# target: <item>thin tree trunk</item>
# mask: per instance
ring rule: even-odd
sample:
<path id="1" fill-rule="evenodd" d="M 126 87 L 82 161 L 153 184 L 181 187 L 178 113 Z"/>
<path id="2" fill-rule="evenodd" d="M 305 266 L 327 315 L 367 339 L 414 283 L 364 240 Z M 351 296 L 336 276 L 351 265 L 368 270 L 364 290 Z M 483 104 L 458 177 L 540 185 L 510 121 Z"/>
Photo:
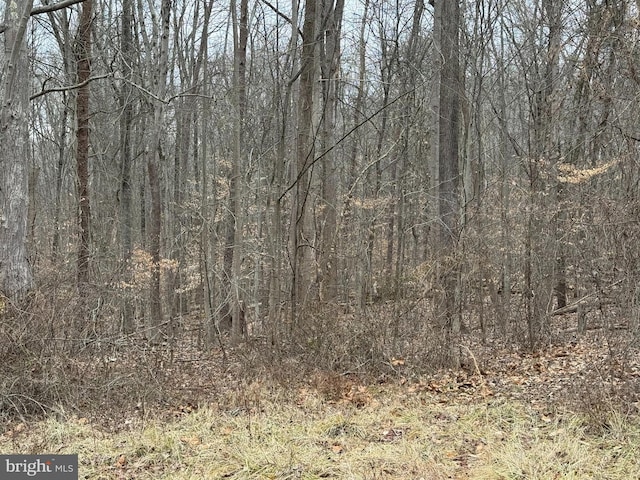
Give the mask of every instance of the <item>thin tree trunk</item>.
<path id="1" fill-rule="evenodd" d="M 377 198 L 381 190 L 383 165 L 381 161 L 383 155 L 382 151 L 386 140 L 385 135 L 387 131 L 389 115 L 387 109 L 391 88 L 394 81 L 395 72 L 399 54 L 397 37 L 390 42 L 384 29 L 384 25 L 380 23 L 379 28 L 381 56 L 380 62 L 381 68 L 380 74 L 383 85 L 383 110 L 380 129 L 378 135 L 376 150 L 378 159 L 376 163 L 375 194 Z M 386 278 L 387 287 L 391 289 L 394 295 L 397 295 L 398 285 L 393 283 L 396 277 L 392 277 L 393 271 L 393 257 L 395 246 L 395 237 L 397 214 L 397 200 L 399 187 L 397 181 L 397 159 L 393 158 L 389 166 L 390 172 L 389 182 L 394 191 L 388 204 L 386 213 L 388 217 L 386 232 L 386 246 L 383 271 Z M 389 43 L 394 45 L 390 52 Z M 397 128 L 391 132 L 396 135 Z"/>
<path id="2" fill-rule="evenodd" d="M 547 43 L 544 47 L 546 56 L 542 75 L 538 82 L 530 86 L 533 93 L 532 98 L 533 145 L 529 156 L 530 208 L 527 223 L 527 237 L 525 241 L 525 294 L 528 328 L 528 342 L 531 349 L 538 347 L 548 329 L 548 311 L 558 278 L 554 273 L 557 267 L 556 248 L 554 233 L 556 218 L 551 219 L 551 235 L 542 235 L 543 225 L 549 221 L 543 217 L 548 212 L 549 202 L 544 177 L 545 172 L 554 172 L 557 161 L 557 155 L 554 145 L 557 137 L 554 127 L 557 122 L 553 103 L 559 66 L 562 0 L 542 0 L 542 22 L 538 28 L 548 29 Z M 542 169 L 545 162 L 547 164 L 546 171 Z"/>
<path id="3" fill-rule="evenodd" d="M 91 215 L 89 189 L 89 150 L 90 146 L 89 125 L 89 107 L 90 85 L 88 81 L 91 73 L 91 28 L 93 0 L 84 0 L 77 35 L 77 82 L 84 85 L 78 89 L 77 98 L 77 126 L 76 135 L 77 147 L 76 156 L 77 178 L 77 190 L 79 205 L 78 227 L 79 231 L 77 261 L 77 285 L 81 298 L 85 298 L 90 278 L 90 221 Z"/>
<path id="4" fill-rule="evenodd" d="M 433 227 L 429 231 L 428 235 L 432 249 L 432 253 L 436 258 L 438 254 L 438 246 L 440 241 L 439 212 L 439 152 L 440 144 L 439 140 L 440 128 L 440 102 L 441 76 L 439 73 L 442 69 L 443 58 L 442 51 L 442 8 L 436 7 L 436 0 L 429 0 L 430 5 L 434 6 L 433 46 L 433 66 L 435 74 L 433 75 L 431 89 L 433 93 L 430 100 L 431 116 L 432 120 L 431 125 L 430 137 L 433 139 L 430 143 L 430 157 L 431 161 L 428 167 L 430 181 L 429 186 L 428 197 L 431 203 L 426 207 L 429 209 L 428 218 Z"/>
<path id="5" fill-rule="evenodd" d="M 62 117 L 60 123 L 60 131 L 58 139 L 58 159 L 56 173 L 54 199 L 54 208 L 53 229 L 54 227 L 52 242 L 52 260 L 54 264 L 57 262 L 60 248 L 60 228 L 61 196 L 63 175 L 63 171 L 65 166 L 67 134 L 68 110 L 66 93 L 63 93 L 63 108 Z"/>
<path id="6" fill-rule="evenodd" d="M 240 0 L 240 16 L 238 17 L 236 7 L 236 1 L 232 0 L 231 4 L 234 33 L 234 100 L 236 112 L 234 130 L 233 162 L 230 186 L 230 212 L 232 216 L 229 220 L 227 239 L 227 249 L 231 265 L 231 271 L 228 279 L 230 288 L 228 299 L 231 304 L 232 327 L 231 340 L 233 344 L 237 344 L 241 339 L 244 328 L 244 312 L 240 297 L 241 265 L 243 250 L 243 211 L 242 207 L 243 187 L 241 176 L 243 171 L 244 141 L 244 130 L 246 107 L 246 68 L 248 33 L 248 0 Z"/>
<path id="7" fill-rule="evenodd" d="M 131 174 L 132 166 L 131 133 L 133 113 L 133 106 L 131 97 L 132 88 L 129 82 L 125 82 L 120 93 L 120 105 L 122 112 L 120 119 L 120 157 L 121 161 L 120 202 L 121 257 L 124 270 L 124 278 L 126 286 L 131 283 L 130 266 L 133 248 L 132 233 L 133 222 L 132 213 L 132 195 Z M 133 13 L 132 0 L 123 0 L 122 8 L 121 41 L 121 51 L 122 59 L 121 66 L 124 78 L 129 78 L 131 74 L 131 65 L 133 61 L 132 26 L 132 19 Z M 127 334 L 134 332 L 135 327 L 133 305 L 131 296 L 125 293 L 123 299 L 121 316 L 122 320 L 122 331 Z"/>
<path id="8" fill-rule="evenodd" d="M 325 27 L 324 43 L 321 50 L 321 66 L 324 109 L 322 130 L 321 149 L 324 155 L 322 161 L 322 240 L 320 250 L 319 296 L 322 301 L 334 301 L 338 292 L 336 243 L 337 227 L 337 185 L 335 155 L 333 151 L 326 153 L 332 145 L 334 137 L 336 109 L 337 105 L 337 73 L 339 69 L 340 51 L 340 41 L 344 0 L 337 0 L 334 7 L 333 0 L 324 0 L 323 4 L 324 10 L 323 14 Z"/>
<path id="9" fill-rule="evenodd" d="M 287 139 L 294 79 L 290 79 L 284 88 L 284 95 L 282 103 L 281 122 L 273 169 L 273 179 L 270 193 L 271 197 L 270 202 L 273 206 L 273 211 L 271 223 L 271 240 L 269 249 L 271 260 L 269 291 L 268 335 L 270 343 L 274 346 L 278 346 L 282 339 L 283 330 L 281 325 L 282 297 L 284 250 L 282 246 L 283 232 L 283 203 L 280 195 L 286 179 L 285 171 Z M 298 30 L 293 27 L 288 58 L 292 69 L 296 67 L 295 54 L 297 49 L 298 37 Z M 297 25 L 298 12 L 294 8 L 292 18 L 292 24 Z M 292 317 L 296 314 L 292 306 Z M 275 352 L 280 353 L 276 348 Z"/>
<path id="10" fill-rule="evenodd" d="M 309 229 L 309 210 L 311 173 L 310 162 L 313 158 L 314 146 L 312 127 L 314 82 L 316 75 L 315 61 L 316 55 L 316 14 L 318 0 L 307 0 L 303 28 L 303 45 L 302 49 L 297 118 L 296 160 L 292 165 L 292 180 L 296 182 L 291 212 L 290 236 L 291 244 L 290 251 L 292 270 L 291 304 L 292 324 L 296 321 L 298 309 L 304 300 L 311 282 L 311 261 L 310 257 L 311 247 L 311 233 Z"/>
<path id="11" fill-rule="evenodd" d="M 149 296 L 150 317 L 148 337 L 152 342 L 156 343 L 160 341 L 162 333 L 163 316 L 161 298 L 160 277 L 160 261 L 161 257 L 160 252 L 161 228 L 161 197 L 159 171 L 159 159 L 154 157 L 159 156 L 158 151 L 154 154 L 152 153 L 147 165 L 147 171 L 149 182 L 149 188 L 151 200 L 149 234 L 149 249 L 151 253 L 152 262 L 151 271 L 152 272 Z"/>
<path id="12" fill-rule="evenodd" d="M 363 246 L 363 252 L 356 257 L 357 261 L 354 278 L 354 283 L 357 293 L 357 300 L 360 307 L 364 307 L 373 290 L 372 257 L 375 239 L 375 233 L 372 219 L 363 217 L 368 216 L 363 209 L 359 209 L 361 213 L 353 217 L 359 224 L 357 232 L 362 238 L 357 242 Z M 363 110 L 366 85 L 366 39 L 365 35 L 368 21 L 370 0 L 365 0 L 360 24 L 358 42 L 358 77 L 357 92 L 354 104 L 352 124 L 354 128 L 361 123 L 364 116 Z M 348 218 L 347 215 L 351 207 L 351 197 L 358 195 L 352 193 L 356 188 L 357 182 L 361 182 L 358 173 L 358 152 L 359 140 L 354 137 L 349 155 L 349 172 L 348 177 L 349 195 L 344 208 L 344 217 Z M 346 235 L 342 243 L 351 241 L 352 236 Z M 360 188 L 364 200 L 366 193 L 365 188 Z M 345 224 L 341 221 L 341 226 Z"/>
<path id="13" fill-rule="evenodd" d="M 219 333 L 212 303 L 214 295 L 212 276 L 212 262 L 210 252 L 210 244 L 211 212 L 209 207 L 208 168 L 209 144 L 207 127 L 211 113 L 209 101 L 205 98 L 200 121 L 203 140 L 200 155 L 201 162 L 200 173 L 201 177 L 200 184 L 200 213 L 202 225 L 200 232 L 200 275 L 203 298 L 205 343 L 206 347 L 211 347 L 219 337 Z M 205 27 L 203 31 L 201 50 L 202 57 L 207 58 L 208 50 L 208 31 Z M 203 85 L 202 92 L 205 97 L 207 95 L 209 82 L 209 71 L 205 68 L 203 72 Z M 205 25 L 208 25 L 208 16 L 207 14 Z M 213 197 L 215 198 L 215 192 L 211 192 Z"/>
<path id="14" fill-rule="evenodd" d="M 149 182 L 149 192 L 151 200 L 149 235 L 149 250 L 153 261 L 151 283 L 149 295 L 150 317 L 148 337 L 151 342 L 159 342 L 162 336 L 163 314 L 161 295 L 161 277 L 160 272 L 162 215 L 160 166 L 164 157 L 161 145 L 163 130 L 164 104 L 160 101 L 165 97 L 168 66 L 168 48 L 170 21 L 171 0 L 162 0 L 160 16 L 161 25 L 159 49 L 154 80 L 154 92 L 161 100 L 154 101 L 154 112 L 153 127 L 147 165 L 147 171 Z"/>
<path id="15" fill-rule="evenodd" d="M 508 151 L 507 110 L 504 56 L 504 33 L 501 27 L 499 50 L 499 72 L 498 77 L 499 97 L 498 102 L 500 127 L 499 134 L 500 171 L 501 169 L 500 187 L 501 249 L 502 253 L 500 261 L 501 265 L 501 294 L 498 323 L 502 337 L 506 338 L 509 321 L 511 314 L 511 281 L 512 259 L 512 242 L 509 215 L 511 191 L 510 182 L 510 165 Z"/>
<path id="16" fill-rule="evenodd" d="M 58 139 L 58 158 L 55 183 L 54 204 L 52 248 L 52 260 L 56 264 L 60 251 L 61 238 L 60 240 L 61 227 L 60 223 L 62 195 L 63 175 L 65 167 L 67 164 L 67 142 L 69 115 L 71 109 L 69 103 L 69 97 L 68 92 L 61 92 L 63 109 L 62 110 L 61 119 L 58 125 L 60 129 Z M 62 10 L 59 17 L 52 12 L 48 12 L 47 15 L 56 41 L 61 54 L 66 78 L 71 82 L 73 73 L 71 71 L 73 64 L 73 42 L 71 42 L 68 16 L 66 10 Z"/>

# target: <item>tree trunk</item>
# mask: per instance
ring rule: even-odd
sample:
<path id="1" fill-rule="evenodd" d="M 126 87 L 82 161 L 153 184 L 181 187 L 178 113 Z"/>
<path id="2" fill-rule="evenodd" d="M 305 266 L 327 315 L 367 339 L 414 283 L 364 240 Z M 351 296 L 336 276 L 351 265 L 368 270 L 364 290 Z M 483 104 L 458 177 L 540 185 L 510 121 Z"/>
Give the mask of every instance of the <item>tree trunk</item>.
<path id="1" fill-rule="evenodd" d="M 212 347 L 216 339 L 220 341 L 213 305 L 214 292 L 212 278 L 212 256 L 209 251 L 213 243 L 210 238 L 211 220 L 212 215 L 208 199 L 209 195 L 208 180 L 209 171 L 208 167 L 209 155 L 208 132 L 207 128 L 211 114 L 210 102 L 206 99 L 203 103 L 202 114 L 199 122 L 201 134 L 202 141 L 200 153 L 200 160 L 201 164 L 200 171 L 200 213 L 202 225 L 200 229 L 199 250 L 200 276 L 203 300 L 204 322 L 203 329 L 205 333 L 204 343 L 208 347 Z M 203 33 L 200 53 L 202 58 L 208 58 L 208 29 L 203 27 Z M 210 83 L 209 70 L 205 68 L 202 72 L 203 85 L 201 92 L 205 97 L 208 93 Z M 205 27 L 208 26 L 212 1 L 210 1 L 205 18 Z M 214 199 L 216 191 L 212 192 Z M 213 173 L 215 179 L 215 168 Z"/>
<path id="2" fill-rule="evenodd" d="M 504 39 L 505 33 L 501 31 L 499 47 L 499 69 L 498 78 L 499 96 L 498 100 L 499 122 L 500 188 L 500 216 L 501 226 L 500 230 L 501 242 L 500 265 L 501 263 L 500 282 L 501 292 L 498 313 L 498 322 L 501 334 L 506 339 L 507 329 L 511 315 L 511 290 L 512 254 L 512 237 L 509 213 L 511 200 L 510 171 L 507 118 L 507 113 Z"/>
<path id="3" fill-rule="evenodd" d="M 362 246 L 361 253 L 357 255 L 355 267 L 354 284 L 357 294 L 357 302 L 362 309 L 371 296 L 374 283 L 372 265 L 372 260 L 375 238 L 373 219 L 362 209 L 358 209 L 362 212 L 352 217 L 358 224 L 356 235 L 361 235 L 357 243 Z M 366 32 L 368 21 L 370 0 L 364 0 L 363 11 L 359 29 L 358 46 L 358 74 L 357 93 L 354 103 L 352 124 L 354 129 L 361 123 L 364 117 L 363 109 L 366 85 Z M 357 193 L 352 192 L 360 190 L 362 199 L 366 198 L 366 191 L 363 186 L 356 189 L 357 183 L 362 182 L 358 173 L 358 152 L 359 142 L 357 137 L 352 140 L 352 144 L 349 154 L 349 170 L 348 179 L 349 191 L 348 198 L 345 203 L 343 218 L 348 218 L 352 203 L 352 197 L 357 198 Z M 343 244 L 357 237 L 346 234 L 343 238 Z M 341 220 L 341 228 L 344 228 L 346 222 Z M 344 250 L 344 246 L 340 249 Z"/>
<path id="4" fill-rule="evenodd" d="M 78 91 L 76 101 L 77 106 L 76 155 L 77 181 L 77 191 L 79 206 L 78 226 L 79 232 L 77 258 L 77 285 L 81 298 L 85 298 L 89 282 L 90 270 L 90 220 L 91 216 L 89 190 L 89 150 L 90 146 L 89 127 L 89 99 L 90 93 L 88 80 L 91 72 L 91 29 L 93 0 L 84 0 L 77 35 L 77 80 L 79 84 L 85 83 Z"/>
<path id="5" fill-rule="evenodd" d="M 154 99 L 154 113 L 153 126 L 147 163 L 147 171 L 149 182 L 149 191 L 151 199 L 149 234 L 149 250 L 153 261 L 151 283 L 149 295 L 150 317 L 148 337 L 153 342 L 159 342 L 162 336 L 163 314 L 161 295 L 160 275 L 162 214 L 160 166 L 164 157 L 161 142 L 163 134 L 163 127 L 164 107 L 163 102 L 166 92 L 166 82 L 168 67 L 168 48 L 170 21 L 171 0 L 162 0 L 160 16 L 161 26 L 159 48 L 153 86 L 154 92 L 160 100 Z"/>
<path id="6" fill-rule="evenodd" d="M 530 203 L 525 244 L 525 302 L 528 326 L 528 342 L 531 349 L 538 347 L 548 329 L 548 310 L 559 278 L 555 273 L 557 268 L 556 247 L 556 229 L 557 217 L 548 218 L 549 206 L 554 212 L 557 207 L 557 198 L 552 199 L 554 203 L 550 206 L 545 178 L 546 174 L 555 172 L 558 159 L 557 147 L 557 114 L 554 104 L 560 54 L 562 0 L 542 0 L 542 20 L 538 28 L 548 31 L 547 42 L 543 47 L 545 54 L 542 75 L 536 82 L 530 85 L 531 93 L 531 110 L 533 142 L 529 156 L 528 170 L 530 185 L 529 199 Z"/>
<path id="7" fill-rule="evenodd" d="M 243 188 L 241 177 L 244 170 L 243 164 L 244 152 L 244 133 L 246 106 L 246 70 L 248 31 L 248 0 L 240 0 L 240 16 L 238 17 L 236 9 L 236 0 L 231 1 L 234 35 L 234 100 L 236 112 L 234 123 L 234 138 L 232 175 L 230 189 L 230 212 L 232 216 L 229 222 L 229 232 L 227 238 L 227 247 L 231 261 L 231 269 L 229 281 L 230 288 L 229 299 L 231 306 L 231 317 L 232 323 L 231 340 L 233 344 L 237 344 L 241 339 L 244 329 L 244 314 L 240 297 L 241 265 L 243 253 L 243 210 L 242 206 Z"/>
<path id="8" fill-rule="evenodd" d="M 283 245 L 283 200 L 281 194 L 283 187 L 287 180 L 285 171 L 288 135 L 291 112 L 291 101 L 295 76 L 294 71 L 296 67 L 295 55 L 299 37 L 297 28 L 293 28 L 287 58 L 288 65 L 291 69 L 291 79 L 279 90 L 284 90 L 283 95 L 281 117 L 273 168 L 273 175 L 271 184 L 270 201 L 272 208 L 269 249 L 271 260 L 269 291 L 268 334 L 270 344 L 276 347 L 280 345 L 285 330 L 282 326 L 283 295 L 284 275 L 284 265 L 285 249 Z M 292 0 L 292 25 L 297 25 L 298 19 L 298 13 L 296 0 Z M 292 306 L 291 316 L 295 319 L 295 310 Z M 274 353 L 279 354 L 277 348 Z M 295 205 L 295 200 L 291 203 Z"/>
<path id="9" fill-rule="evenodd" d="M 124 279 L 126 286 L 131 284 L 130 265 L 133 250 L 132 229 L 133 225 L 132 210 L 132 181 L 131 177 L 132 161 L 131 133 L 133 114 L 133 106 L 131 96 L 132 88 L 129 82 L 124 82 L 120 95 L 120 105 L 122 112 L 120 119 L 120 158 L 121 162 L 120 195 L 120 223 L 121 245 L 121 259 L 124 271 Z M 124 79 L 129 79 L 132 71 L 131 65 L 133 61 L 132 24 L 133 14 L 132 0 L 123 0 L 122 7 L 121 42 L 120 46 L 122 58 L 121 65 Z M 123 332 L 127 334 L 132 333 L 135 328 L 134 313 L 131 296 L 127 290 L 123 296 L 122 310 L 121 315 Z"/>
<path id="10" fill-rule="evenodd" d="M 322 166 L 322 239 L 319 266 L 320 270 L 319 293 L 320 300 L 329 301 L 335 300 L 338 291 L 336 242 L 337 228 L 337 184 L 335 158 L 334 152 L 328 150 L 333 146 L 337 103 L 337 74 L 339 70 L 340 52 L 340 41 L 344 0 L 337 0 L 334 7 L 333 0 L 324 0 L 323 4 L 324 10 L 323 15 L 325 27 L 324 41 L 321 51 L 321 67 L 324 109 L 322 130 L 321 149 L 323 153 Z"/>
<path id="11" fill-rule="evenodd" d="M 298 105 L 297 116 L 296 160 L 292 166 L 292 180 L 296 182 L 291 213 L 290 236 L 291 243 L 290 252 L 292 269 L 291 304 L 292 323 L 296 321 L 297 311 L 304 300 L 311 282 L 311 249 L 312 233 L 309 228 L 309 211 L 311 172 L 311 167 L 310 163 L 313 158 L 314 146 L 312 127 L 314 81 L 316 76 L 315 60 L 316 56 L 316 13 L 318 0 L 307 0 L 303 28 L 303 43 L 301 59 Z"/>
<path id="12" fill-rule="evenodd" d="M 151 271 L 151 280 L 149 296 L 149 312 L 150 316 L 148 338 L 154 343 L 158 343 L 161 339 L 162 334 L 163 314 L 161 299 L 161 291 L 160 284 L 161 278 L 160 273 L 161 247 L 160 249 L 161 233 L 161 199 L 159 171 L 159 153 L 157 152 L 151 154 L 147 164 L 147 171 L 149 182 L 149 187 L 151 200 L 149 234 L 149 248 L 151 255 L 152 262 Z"/>
<path id="13" fill-rule="evenodd" d="M 458 0 L 435 0 L 435 9 L 441 11 L 435 16 L 442 22 L 436 32 L 440 35 L 439 42 L 441 50 L 436 53 L 443 56 L 440 70 L 439 107 L 438 163 L 439 175 L 438 207 L 440 223 L 439 247 L 439 282 L 442 295 L 439 304 L 439 316 L 445 321 L 448 356 L 447 362 L 456 369 L 460 364 L 459 351 L 460 318 L 456 310 L 456 292 L 458 288 L 459 269 L 457 256 L 458 226 L 460 212 L 459 189 L 459 125 L 460 90 L 459 41 L 460 7 Z"/>
<path id="14" fill-rule="evenodd" d="M 0 110 L 0 293 L 10 299 L 18 300 L 31 290 L 33 283 L 32 271 L 28 261 L 26 247 L 28 212 L 28 179 L 29 159 L 28 132 L 29 94 L 28 59 L 26 45 L 26 30 L 34 0 L 7 0 L 5 10 L 4 52 L 2 94 L 2 103 Z"/>
<path id="15" fill-rule="evenodd" d="M 67 104 L 67 95 L 63 92 L 63 109 L 59 127 L 60 129 L 58 140 L 58 159 L 56 173 L 54 199 L 53 232 L 51 257 L 54 264 L 57 262 L 60 248 L 60 232 L 61 228 L 60 223 L 63 171 L 66 159 L 67 127 L 68 114 L 69 110 Z"/>

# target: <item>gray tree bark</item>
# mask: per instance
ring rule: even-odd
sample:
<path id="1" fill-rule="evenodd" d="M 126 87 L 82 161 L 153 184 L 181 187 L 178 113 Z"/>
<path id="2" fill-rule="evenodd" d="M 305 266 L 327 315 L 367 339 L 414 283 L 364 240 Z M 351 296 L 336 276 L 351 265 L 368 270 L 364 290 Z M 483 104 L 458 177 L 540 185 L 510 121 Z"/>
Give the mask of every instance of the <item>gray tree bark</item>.
<path id="1" fill-rule="evenodd" d="M 161 297 L 161 280 L 160 275 L 162 215 L 161 192 L 161 176 L 160 167 L 163 156 L 161 141 L 164 129 L 163 125 L 165 110 L 163 102 L 166 94 L 168 65 L 168 49 L 171 7 L 171 0 L 162 0 L 160 14 L 160 35 L 155 67 L 153 90 L 158 99 L 154 99 L 152 132 L 150 139 L 147 166 L 151 203 L 149 233 L 149 248 L 153 263 L 151 284 L 149 300 L 150 310 L 150 317 L 148 337 L 153 342 L 159 342 L 163 333 L 163 311 Z"/>
<path id="2" fill-rule="evenodd" d="M 323 5 L 323 14 L 325 29 L 324 42 L 321 47 L 320 55 L 321 59 L 321 81 L 324 107 L 323 122 L 321 133 L 321 149 L 323 153 L 322 165 L 322 241 L 320 251 L 319 266 L 320 270 L 319 293 L 320 300 L 333 301 L 338 294 L 336 237 L 337 233 L 337 180 L 334 150 L 325 154 L 332 146 L 334 141 L 335 121 L 338 96 L 337 88 L 341 46 L 340 42 L 344 4 L 344 0 L 337 0 L 334 5 L 333 0 L 324 0 Z"/>
<path id="3" fill-rule="evenodd" d="M 437 158 L 439 174 L 438 208 L 440 224 L 439 247 L 439 263 L 438 282 L 442 293 L 438 306 L 438 316 L 446 323 L 446 340 L 449 357 L 446 362 L 456 369 L 460 364 L 459 351 L 460 318 L 456 310 L 456 294 L 458 287 L 459 268 L 457 259 L 458 227 L 460 212 L 459 189 L 459 174 L 460 84 L 459 43 L 460 9 L 459 0 L 435 0 L 436 18 L 440 20 L 435 32 L 439 37 L 440 50 L 435 53 L 441 56 L 439 91 L 438 138 Z"/>
<path id="4" fill-rule="evenodd" d="M 292 322 L 295 322 L 298 308 L 304 301 L 311 282 L 311 254 L 312 240 L 310 228 L 310 208 L 309 204 L 310 200 L 311 163 L 314 151 L 314 141 L 312 128 L 313 108 L 314 81 L 316 77 L 316 17 L 319 0 L 306 0 L 305 5 L 305 15 L 303 27 L 303 43 L 301 59 L 299 91 L 297 114 L 296 160 L 292 164 L 292 179 L 295 183 L 291 212 L 290 235 L 290 253 L 292 270 L 291 303 Z"/>
<path id="5" fill-rule="evenodd" d="M 246 108 L 246 70 L 248 33 L 248 0 L 240 0 L 240 13 L 239 18 L 236 8 L 236 0 L 231 0 L 234 35 L 234 70 L 233 77 L 234 99 L 236 114 L 234 121 L 234 138 L 232 176 L 230 184 L 230 211 L 232 215 L 228 228 L 227 249 L 231 258 L 231 270 L 229 279 L 231 290 L 229 296 L 231 304 L 232 331 L 231 339 L 234 344 L 240 341 L 244 328 L 244 312 L 240 296 L 241 266 L 243 251 L 243 232 L 244 216 L 242 207 L 243 185 L 241 178 L 243 170 L 245 149 L 244 144 L 244 136 Z"/>
<path id="6" fill-rule="evenodd" d="M 125 271 L 125 283 L 131 284 L 131 276 L 129 271 L 133 248 L 132 232 L 133 228 L 132 207 L 132 153 L 131 130 L 133 122 L 133 107 L 131 95 L 133 90 L 130 82 L 125 81 L 120 92 L 120 106 L 122 110 L 119 126 L 120 132 L 120 167 L 121 171 L 120 186 L 120 222 L 121 256 Z M 133 13 L 132 0 L 123 0 L 122 6 L 121 31 L 120 45 L 122 58 L 121 64 L 124 79 L 130 79 L 132 73 L 133 51 L 132 29 Z M 130 297 L 125 294 L 123 300 L 121 316 L 123 333 L 132 333 L 135 328 L 133 303 Z"/>
<path id="7" fill-rule="evenodd" d="M 2 103 L 0 107 L 0 293 L 11 299 L 20 299 L 33 287 L 33 278 L 26 251 L 28 209 L 28 179 L 29 159 L 28 136 L 29 95 L 28 62 L 26 43 L 26 31 L 34 0 L 7 0 L 5 9 L 4 54 L 2 93 Z"/>

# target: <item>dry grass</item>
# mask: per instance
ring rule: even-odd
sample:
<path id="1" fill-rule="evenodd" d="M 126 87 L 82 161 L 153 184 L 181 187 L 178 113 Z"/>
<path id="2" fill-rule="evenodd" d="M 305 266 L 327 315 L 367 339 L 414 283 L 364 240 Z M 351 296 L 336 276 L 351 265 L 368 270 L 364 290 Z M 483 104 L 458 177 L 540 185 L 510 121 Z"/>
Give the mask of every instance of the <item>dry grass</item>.
<path id="1" fill-rule="evenodd" d="M 462 478 L 485 479 L 618 479 L 640 478 L 640 423 L 634 418 L 612 414 L 605 429 L 592 427 L 585 419 L 569 413 L 544 414 L 514 400 L 486 398 L 473 394 L 465 396 L 434 393 L 415 386 L 350 386 L 340 399 L 330 401 L 316 388 L 299 388 L 294 395 L 271 388 L 258 391 L 253 385 L 252 402 L 241 408 L 222 410 L 217 402 L 163 420 L 158 417 L 121 418 L 119 431 L 105 431 L 84 418 L 58 416 L 38 423 L 10 425 L 0 438 L 0 450 L 4 453 L 79 453 L 81 479 L 310 479 L 333 478 L 358 479 L 439 479 Z"/>

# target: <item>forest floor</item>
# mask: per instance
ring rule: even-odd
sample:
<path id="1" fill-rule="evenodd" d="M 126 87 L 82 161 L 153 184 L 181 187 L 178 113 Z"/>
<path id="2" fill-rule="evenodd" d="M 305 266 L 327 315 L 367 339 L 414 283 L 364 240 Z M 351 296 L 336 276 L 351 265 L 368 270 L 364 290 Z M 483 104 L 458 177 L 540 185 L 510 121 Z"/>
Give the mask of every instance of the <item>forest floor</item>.
<path id="1" fill-rule="evenodd" d="M 389 359 L 390 374 L 364 380 L 347 373 L 318 371 L 296 376 L 294 364 L 279 364 L 279 377 L 258 373 L 239 382 L 236 372 L 221 368 L 221 351 L 206 358 L 195 352 L 182 352 L 155 382 L 180 395 L 167 396 L 166 402 L 148 406 L 142 397 L 129 399 L 129 406 L 103 410 L 103 417 L 60 409 L 40 420 L 14 419 L 0 430 L 0 453 L 78 453 L 81 479 L 463 479 L 640 479 L 640 360 L 627 335 L 619 337 L 630 348 L 612 350 L 612 337 L 597 331 L 562 346 L 551 346 L 535 354 L 495 346 L 469 345 L 464 348 L 473 362 L 464 370 L 439 372 L 433 375 L 415 375 L 404 358 Z M 135 368 L 136 360 L 125 356 L 108 360 L 127 369 Z M 240 352 L 228 352 L 227 364 Z"/>

